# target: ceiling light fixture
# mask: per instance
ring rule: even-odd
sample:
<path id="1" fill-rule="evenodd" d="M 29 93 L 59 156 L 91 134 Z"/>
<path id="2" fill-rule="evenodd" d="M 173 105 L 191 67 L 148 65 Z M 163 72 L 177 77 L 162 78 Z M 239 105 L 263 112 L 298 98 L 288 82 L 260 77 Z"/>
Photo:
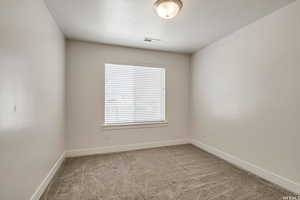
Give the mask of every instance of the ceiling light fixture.
<path id="1" fill-rule="evenodd" d="M 154 4 L 155 9 L 157 13 L 161 18 L 168 19 L 174 18 L 179 12 L 183 6 L 183 2 L 182 4 L 181 0 L 157 0 Z"/>

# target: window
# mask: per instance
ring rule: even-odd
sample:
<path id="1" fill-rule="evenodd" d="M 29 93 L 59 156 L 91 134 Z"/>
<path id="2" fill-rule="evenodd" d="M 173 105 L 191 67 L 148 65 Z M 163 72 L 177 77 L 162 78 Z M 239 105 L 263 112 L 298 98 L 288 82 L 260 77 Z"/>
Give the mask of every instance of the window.
<path id="1" fill-rule="evenodd" d="M 137 66 L 106 64 L 105 67 L 105 120 L 104 125 L 141 124 L 148 123 L 163 122 L 165 119 L 165 68 L 157 68 Z"/>

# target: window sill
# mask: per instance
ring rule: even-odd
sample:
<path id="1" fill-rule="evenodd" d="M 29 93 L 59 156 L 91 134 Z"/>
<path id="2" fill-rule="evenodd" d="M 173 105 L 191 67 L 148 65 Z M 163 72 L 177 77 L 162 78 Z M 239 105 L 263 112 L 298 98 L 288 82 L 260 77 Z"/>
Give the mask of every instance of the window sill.
<path id="1" fill-rule="evenodd" d="M 104 130 L 108 130 L 125 129 L 143 128 L 152 128 L 159 127 L 168 126 L 168 122 L 166 121 L 158 121 L 156 122 L 149 122 L 137 123 L 133 123 L 115 124 L 103 124 L 103 126 L 102 126 Z"/>

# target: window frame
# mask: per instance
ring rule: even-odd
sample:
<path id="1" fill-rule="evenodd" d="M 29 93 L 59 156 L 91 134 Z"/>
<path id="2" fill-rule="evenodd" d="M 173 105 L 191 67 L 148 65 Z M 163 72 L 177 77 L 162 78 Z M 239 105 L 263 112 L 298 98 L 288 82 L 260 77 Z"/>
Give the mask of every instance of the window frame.
<path id="1" fill-rule="evenodd" d="M 103 82 L 104 82 L 103 87 L 104 94 L 103 97 L 103 121 L 102 126 L 104 130 L 124 129 L 141 128 L 148 128 L 161 127 L 168 126 L 167 113 L 167 70 L 166 68 L 156 64 L 129 64 L 121 63 L 123 64 L 116 63 L 112 63 L 106 62 L 108 63 L 104 63 L 103 72 L 103 77 L 104 75 Z M 121 65 L 137 67 L 161 68 L 163 68 L 165 72 L 165 79 L 164 106 L 164 114 L 165 120 L 153 121 L 136 122 L 122 123 L 108 123 L 110 124 L 105 123 L 105 69 L 106 65 Z"/>

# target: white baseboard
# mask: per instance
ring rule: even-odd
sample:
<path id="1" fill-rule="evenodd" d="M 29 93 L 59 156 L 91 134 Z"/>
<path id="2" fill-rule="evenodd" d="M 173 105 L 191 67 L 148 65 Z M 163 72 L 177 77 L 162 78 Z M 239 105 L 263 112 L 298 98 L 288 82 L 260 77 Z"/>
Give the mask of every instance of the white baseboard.
<path id="1" fill-rule="evenodd" d="M 259 167 L 244 160 L 242 160 L 230 154 L 224 152 L 216 148 L 211 146 L 192 139 L 190 143 L 197 147 L 217 156 L 241 168 L 254 174 L 279 186 L 297 194 L 300 194 L 300 184 L 288 179 L 278 175 L 272 172 Z"/>
<path id="2" fill-rule="evenodd" d="M 57 171 L 60 167 L 64 160 L 65 156 L 65 152 L 63 152 L 59 158 L 55 163 L 54 165 L 49 172 L 42 182 L 36 190 L 30 199 L 31 200 L 39 200 L 42 195 L 46 189 L 48 185 L 53 178 Z"/>
<path id="3" fill-rule="evenodd" d="M 70 150 L 66 151 L 66 157 L 74 157 L 90 155 L 99 154 L 109 153 L 120 152 L 135 150 L 151 148 L 176 145 L 186 144 L 190 143 L 188 139 L 180 139 L 176 140 L 172 140 L 155 142 L 147 143 L 143 143 L 124 145 L 108 146 L 104 147 L 94 148 L 80 149 Z"/>

